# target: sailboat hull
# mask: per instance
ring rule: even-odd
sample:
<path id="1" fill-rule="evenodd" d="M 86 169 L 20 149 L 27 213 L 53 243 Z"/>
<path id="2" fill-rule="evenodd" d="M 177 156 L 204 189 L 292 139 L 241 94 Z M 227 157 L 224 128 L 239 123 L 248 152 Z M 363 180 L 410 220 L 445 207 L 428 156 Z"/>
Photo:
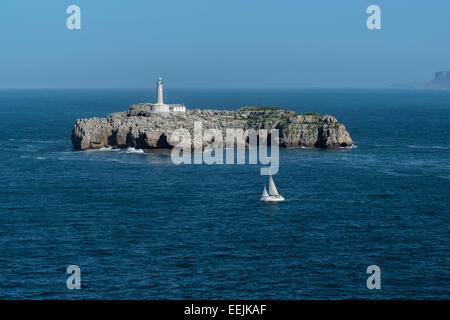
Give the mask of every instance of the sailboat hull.
<path id="1" fill-rule="evenodd" d="M 278 202 L 283 201 L 286 199 L 283 196 L 279 195 L 277 196 L 269 196 L 263 197 L 262 196 L 261 201 L 268 202 Z"/>

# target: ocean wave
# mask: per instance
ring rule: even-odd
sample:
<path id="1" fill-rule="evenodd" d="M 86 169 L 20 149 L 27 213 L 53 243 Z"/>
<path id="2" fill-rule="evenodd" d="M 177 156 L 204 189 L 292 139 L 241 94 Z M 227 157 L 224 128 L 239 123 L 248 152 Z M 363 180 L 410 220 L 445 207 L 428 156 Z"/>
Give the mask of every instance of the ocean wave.
<path id="1" fill-rule="evenodd" d="M 142 149 L 137 149 L 133 147 L 128 147 L 127 149 L 123 149 L 110 147 L 101 147 L 103 148 L 86 150 L 86 152 L 116 152 L 123 151 L 126 153 L 144 153 L 144 150 Z"/>
<path id="2" fill-rule="evenodd" d="M 103 147 L 98 150 L 103 151 L 115 151 L 113 152 L 117 151 L 120 151 L 120 149 L 111 147 Z"/>
<path id="3" fill-rule="evenodd" d="M 401 172 L 394 169 L 384 169 L 379 172 L 382 172 L 384 174 L 392 176 L 405 177 L 416 177 L 421 176 L 421 174 L 404 172 Z"/>
<path id="4" fill-rule="evenodd" d="M 136 149 L 133 147 L 129 147 L 126 149 L 126 153 L 137 153 L 141 154 L 144 153 L 144 150 L 140 149 Z"/>
<path id="5" fill-rule="evenodd" d="M 441 149 L 445 150 L 450 148 L 447 146 L 438 146 L 440 145 L 434 146 L 417 145 L 407 145 L 408 148 L 417 149 Z"/>
<path id="6" fill-rule="evenodd" d="M 353 144 L 352 146 L 344 147 L 338 147 L 341 149 L 354 149 L 358 148 L 357 145 Z"/>
<path id="7" fill-rule="evenodd" d="M 398 147 L 399 146 L 387 144 L 374 144 L 373 147 L 386 148 Z"/>
<path id="8" fill-rule="evenodd" d="M 114 151 L 112 152 L 120 151 L 121 149 L 109 147 L 104 147 L 97 149 L 93 149 L 85 150 L 85 152 L 90 152 L 88 153 L 97 152 L 105 152 Z"/>

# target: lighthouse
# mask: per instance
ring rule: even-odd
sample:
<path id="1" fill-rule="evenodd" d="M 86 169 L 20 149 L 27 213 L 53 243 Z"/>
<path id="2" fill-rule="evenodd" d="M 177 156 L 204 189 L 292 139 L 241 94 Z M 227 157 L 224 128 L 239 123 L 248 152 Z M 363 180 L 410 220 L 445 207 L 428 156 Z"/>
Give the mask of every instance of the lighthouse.
<path id="1" fill-rule="evenodd" d="M 181 104 L 164 104 L 163 97 L 163 84 L 162 77 L 158 77 L 157 86 L 157 101 L 156 103 L 151 105 L 150 110 L 152 112 L 158 113 L 173 112 L 185 112 L 186 110 L 185 106 Z"/>
<path id="2" fill-rule="evenodd" d="M 162 77 L 158 77 L 157 86 L 157 103 L 155 104 L 162 105 L 163 105 L 163 86 Z"/>
<path id="3" fill-rule="evenodd" d="M 170 112 L 170 106 L 163 103 L 163 84 L 162 77 L 158 77 L 157 86 L 157 102 L 151 106 L 151 112 L 159 113 Z"/>

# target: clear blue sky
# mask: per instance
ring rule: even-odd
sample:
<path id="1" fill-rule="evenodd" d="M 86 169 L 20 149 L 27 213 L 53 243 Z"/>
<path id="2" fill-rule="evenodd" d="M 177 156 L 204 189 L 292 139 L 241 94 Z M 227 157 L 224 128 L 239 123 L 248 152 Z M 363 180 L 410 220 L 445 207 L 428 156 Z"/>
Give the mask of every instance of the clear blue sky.
<path id="1" fill-rule="evenodd" d="M 93 88 L 116 87 L 153 87 L 157 75 L 162 75 L 172 87 L 335 87 L 386 86 L 394 82 L 423 82 L 431 80 L 435 71 L 450 70 L 450 0 L 414 0 L 314 0 L 140 0 L 44 0 L 0 0 L 0 88 L 61 87 L 82 87 Z M 380 5 L 382 12 L 382 30 L 369 31 L 366 27 L 366 8 L 372 4 Z M 66 26 L 66 8 L 72 4 L 80 5 L 82 12 L 82 30 L 68 30 Z"/>

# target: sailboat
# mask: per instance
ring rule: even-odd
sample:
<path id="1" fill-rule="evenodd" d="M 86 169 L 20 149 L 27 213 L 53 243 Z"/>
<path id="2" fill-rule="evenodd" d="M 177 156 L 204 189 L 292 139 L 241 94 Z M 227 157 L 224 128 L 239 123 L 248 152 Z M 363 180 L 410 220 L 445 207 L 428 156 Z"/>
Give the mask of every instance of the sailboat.
<path id="1" fill-rule="evenodd" d="M 269 175 L 269 190 L 267 191 L 266 185 L 264 188 L 263 193 L 261 197 L 261 201 L 284 201 L 285 199 L 284 197 L 279 194 L 276 188 L 275 184 L 271 175 Z"/>

